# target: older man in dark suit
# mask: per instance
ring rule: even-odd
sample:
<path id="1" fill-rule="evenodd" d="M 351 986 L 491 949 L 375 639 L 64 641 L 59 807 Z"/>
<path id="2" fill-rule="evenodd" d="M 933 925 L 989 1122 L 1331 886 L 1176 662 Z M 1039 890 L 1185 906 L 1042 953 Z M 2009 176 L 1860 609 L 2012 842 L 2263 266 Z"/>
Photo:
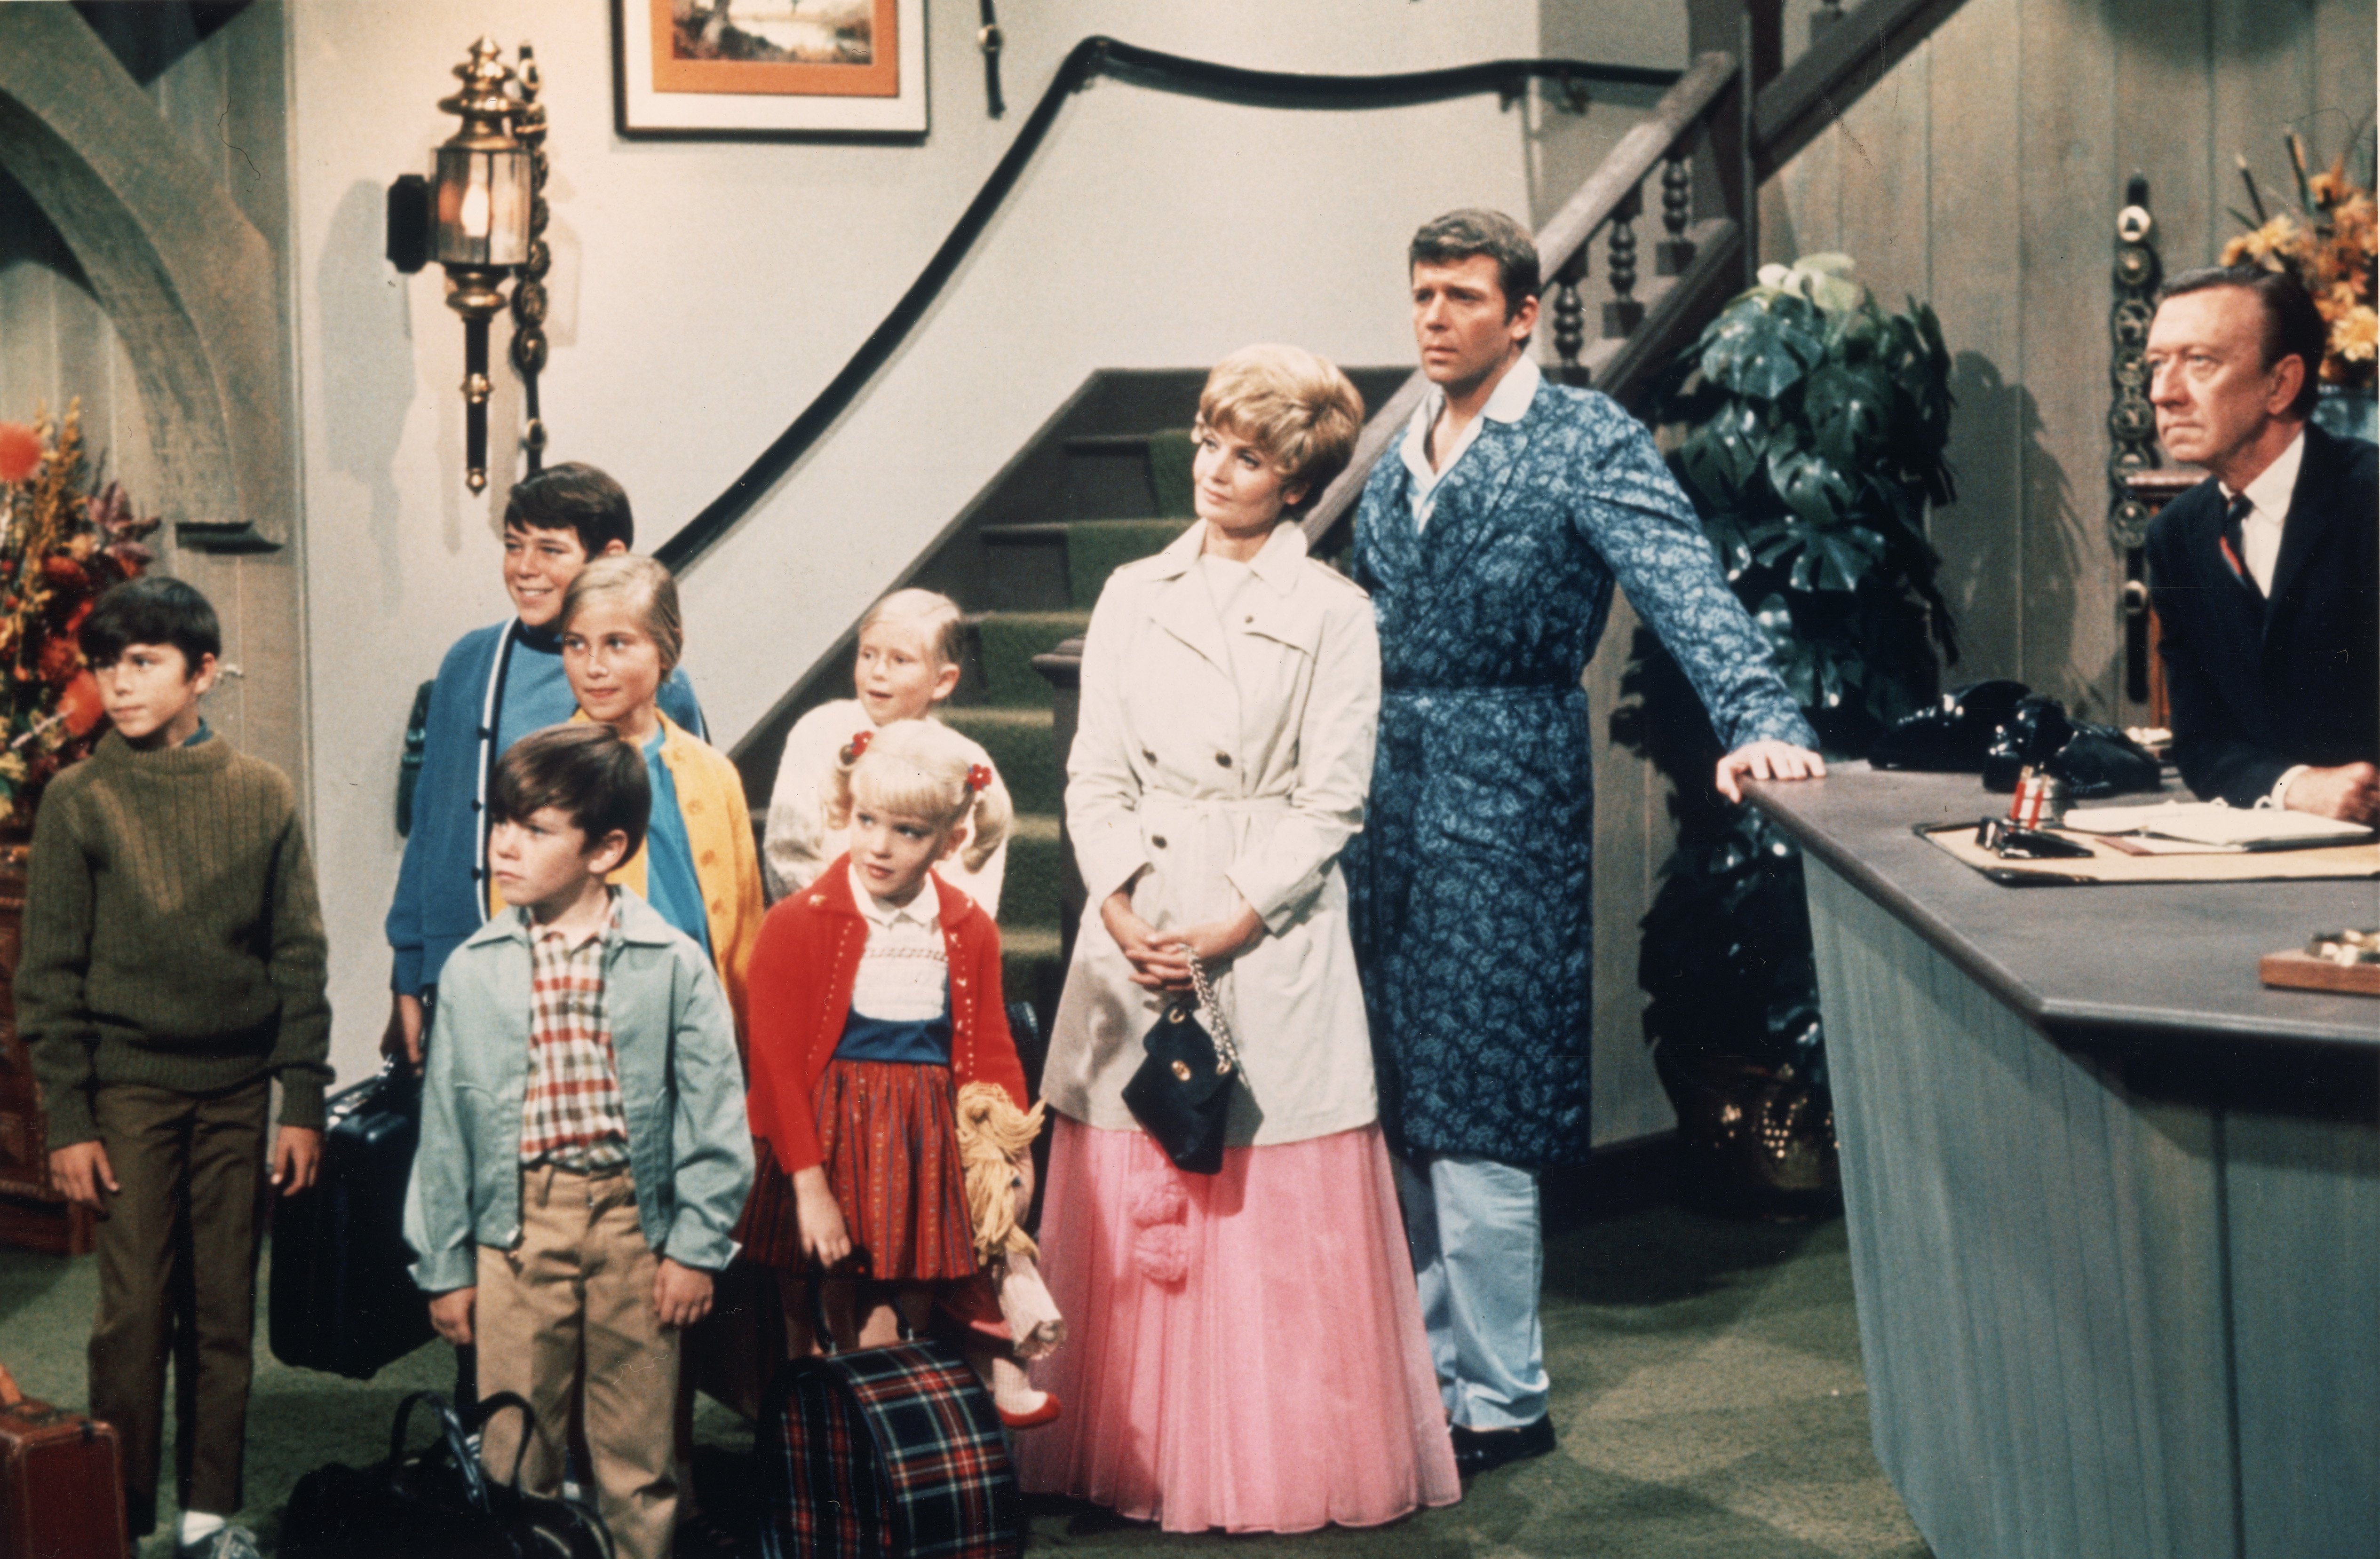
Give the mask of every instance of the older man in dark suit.
<path id="1" fill-rule="evenodd" d="M 2170 698 L 2175 759 L 2193 792 L 2240 806 L 2272 804 L 2362 823 L 2380 823 L 2380 496 L 2375 497 L 2375 445 L 2334 437 L 2309 422 L 2327 331 L 2309 295 L 2294 277 L 2242 266 L 2188 271 L 2164 288 L 2147 349 L 2159 437 L 2168 452 L 2213 474 L 2166 508 L 2150 530 L 2148 559 Z"/>

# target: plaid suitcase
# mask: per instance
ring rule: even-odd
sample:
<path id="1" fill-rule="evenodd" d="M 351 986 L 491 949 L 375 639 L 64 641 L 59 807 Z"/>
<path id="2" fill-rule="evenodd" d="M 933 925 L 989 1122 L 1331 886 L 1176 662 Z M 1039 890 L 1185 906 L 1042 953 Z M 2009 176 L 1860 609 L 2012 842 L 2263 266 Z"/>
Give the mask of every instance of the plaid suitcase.
<path id="1" fill-rule="evenodd" d="M 768 1559 L 1010 1559 L 1023 1551 L 1024 1513 L 1002 1427 L 989 1394 L 954 1348 L 922 1337 L 890 1347 L 795 1360 L 781 1372 L 763 1416 L 758 1448 L 761 1483 L 761 1550 Z"/>
<path id="2" fill-rule="evenodd" d="M 5 1369 L 0 1369 L 0 1559 L 125 1559 L 128 1539 L 117 1434 L 114 1426 L 22 1397 Z"/>

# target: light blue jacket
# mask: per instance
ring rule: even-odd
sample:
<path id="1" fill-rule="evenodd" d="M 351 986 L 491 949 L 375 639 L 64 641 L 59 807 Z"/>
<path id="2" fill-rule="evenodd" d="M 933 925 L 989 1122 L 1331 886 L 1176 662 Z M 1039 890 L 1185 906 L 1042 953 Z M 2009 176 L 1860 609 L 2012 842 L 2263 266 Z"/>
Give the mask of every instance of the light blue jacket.
<path id="1" fill-rule="evenodd" d="M 639 897 L 621 889 L 621 923 L 606 951 L 604 1003 L 627 1123 L 641 1229 L 650 1248 L 687 1266 L 717 1272 L 735 1252 L 732 1233 L 750 1189 L 754 1167 L 742 1074 L 728 1005 L 707 956 Z M 521 1239 L 520 1135 L 528 1064 L 531 955 L 524 912 L 512 910 L 490 921 L 452 954 L 441 983 L 424 1082 L 421 1128 L 405 1211 L 405 1237 L 419 1259 L 411 1269 L 421 1290 L 435 1295 L 477 1283 L 477 1246 L 513 1249 Z"/>

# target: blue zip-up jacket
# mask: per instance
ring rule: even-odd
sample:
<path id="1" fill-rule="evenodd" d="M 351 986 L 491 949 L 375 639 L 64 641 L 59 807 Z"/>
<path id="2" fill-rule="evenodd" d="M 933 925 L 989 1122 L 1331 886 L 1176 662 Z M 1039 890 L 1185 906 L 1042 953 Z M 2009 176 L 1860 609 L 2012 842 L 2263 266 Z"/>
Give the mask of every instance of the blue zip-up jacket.
<path id="1" fill-rule="evenodd" d="M 686 1266 L 717 1272 L 736 1251 L 733 1233 L 751 1186 L 754 1158 L 733 1020 L 710 959 L 638 896 L 620 888 L 620 926 L 611 935 L 604 960 L 604 1008 L 627 1126 L 640 1228 L 650 1249 Z M 405 1238 L 418 1258 L 411 1271 L 424 1293 L 442 1294 L 477 1283 L 477 1247 L 512 1250 L 521 1239 L 520 1137 L 528 1064 L 532 955 L 524 911 L 509 910 L 483 925 L 449 959 L 440 988 L 422 1095 L 422 1122 L 405 1208 Z"/>
<path id="2" fill-rule="evenodd" d="M 425 727 L 422 758 L 397 888 L 384 927 L 394 956 L 391 989 L 414 996 L 435 985 L 448 955 L 486 922 L 486 797 L 498 753 L 493 746 L 506 669 L 521 624 L 515 619 L 465 634 L 448 652 L 435 679 Z M 657 702 L 680 727 L 706 739 L 709 735 L 692 689 L 681 668 L 664 683 Z M 568 719 L 576 707 L 567 702 L 552 714 L 552 723 Z"/>

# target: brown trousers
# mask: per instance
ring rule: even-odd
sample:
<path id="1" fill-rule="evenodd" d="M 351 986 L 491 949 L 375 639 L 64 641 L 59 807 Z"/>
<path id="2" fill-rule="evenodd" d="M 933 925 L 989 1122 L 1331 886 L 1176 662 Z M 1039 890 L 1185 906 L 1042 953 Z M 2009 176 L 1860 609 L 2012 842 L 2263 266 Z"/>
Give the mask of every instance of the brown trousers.
<path id="1" fill-rule="evenodd" d="M 516 1250 L 480 1247 L 475 1316 L 479 1393 L 482 1403 L 499 1392 L 516 1392 L 529 1403 L 537 1426 L 520 1460 L 520 1487 L 550 1496 L 562 1483 L 573 1418 L 581 1422 L 599 1508 L 623 1559 L 667 1559 L 679 1502 L 673 1431 L 679 1370 L 679 1332 L 661 1326 L 651 1303 L 659 1262 L 640 1232 L 633 1179 L 626 1172 L 593 1178 L 541 1166 L 522 1170 L 522 1239 Z M 482 1461 L 495 1478 L 509 1479 L 521 1444 L 518 1413 L 505 1411 L 489 1421 L 482 1439 Z"/>
<path id="2" fill-rule="evenodd" d="M 96 1228 L 101 1295 L 88 1355 L 91 1416 L 115 1425 L 120 1435 L 128 1529 L 143 1535 L 155 1527 L 167 1358 L 175 1361 L 176 1480 L 179 1508 L 229 1516 L 240 1508 L 257 1268 L 268 1191 L 265 1154 L 271 1083 L 263 1081 L 207 1097 L 148 1085 L 113 1084 L 96 1089 L 92 1104 L 103 1146 L 118 1186 Z"/>

